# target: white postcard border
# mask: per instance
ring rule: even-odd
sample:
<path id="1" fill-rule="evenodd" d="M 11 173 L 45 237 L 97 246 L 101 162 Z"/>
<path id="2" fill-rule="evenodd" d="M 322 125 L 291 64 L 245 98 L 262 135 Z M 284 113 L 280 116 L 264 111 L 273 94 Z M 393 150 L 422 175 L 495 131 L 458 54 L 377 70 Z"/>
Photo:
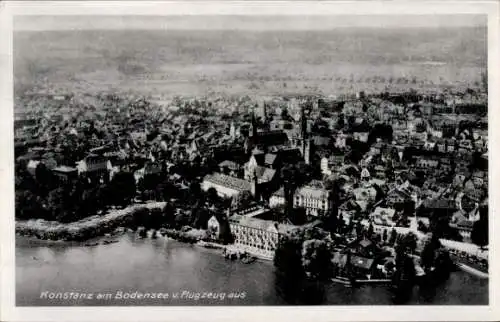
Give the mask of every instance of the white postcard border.
<path id="1" fill-rule="evenodd" d="M 243 14 L 248 15 L 292 15 L 397 14 L 488 14 L 489 110 L 498 108 L 500 83 L 498 78 L 500 53 L 498 48 L 499 24 L 498 4 L 494 1 L 453 1 L 387 2 L 383 1 L 295 2 L 261 2 L 247 1 L 233 2 L 207 1 L 185 2 L 94 1 L 84 2 L 75 1 L 33 2 L 13 1 L 0 4 L 0 69 L 1 73 L 0 100 L 2 107 L 0 111 L 0 193 L 1 197 L 0 230 L 1 279 L 0 284 L 0 321 L 128 321 L 139 320 L 162 321 L 203 321 L 212 320 L 216 321 L 237 320 L 242 321 L 265 320 L 302 321 L 311 320 L 318 321 L 349 320 L 370 321 L 381 320 L 388 321 L 419 320 L 423 321 L 450 320 L 500 320 L 496 290 L 499 280 L 499 267 L 495 246 L 500 240 L 495 234 L 497 221 L 494 214 L 498 208 L 499 193 L 500 169 L 494 166 L 498 159 L 500 134 L 496 127 L 500 125 L 498 113 L 489 113 L 489 126 L 490 198 L 490 304 L 486 306 L 340 306 L 290 307 L 53 307 L 34 308 L 15 307 L 15 267 L 14 232 L 13 137 L 12 121 L 13 117 L 12 32 L 12 16 L 40 14 L 53 15 L 185 15 Z"/>

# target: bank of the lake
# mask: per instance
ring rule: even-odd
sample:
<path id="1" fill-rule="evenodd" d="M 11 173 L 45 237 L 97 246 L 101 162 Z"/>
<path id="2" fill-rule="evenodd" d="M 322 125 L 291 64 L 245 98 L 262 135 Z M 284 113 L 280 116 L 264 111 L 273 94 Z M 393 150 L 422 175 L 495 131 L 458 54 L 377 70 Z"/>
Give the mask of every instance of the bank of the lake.
<path id="1" fill-rule="evenodd" d="M 57 241 L 61 240 L 68 241 L 84 241 L 102 236 L 113 231 L 119 227 L 124 227 L 144 220 L 145 215 L 141 210 L 148 212 L 154 210 L 163 210 L 167 202 L 150 202 L 152 203 L 134 204 L 121 209 L 112 209 L 100 217 L 98 215 L 86 218 L 75 222 L 67 223 L 62 223 L 55 221 L 48 221 L 40 219 L 35 219 L 23 221 L 16 220 L 16 234 L 32 237 L 44 240 Z"/>
<path id="2" fill-rule="evenodd" d="M 290 294 L 290 282 L 277 279 L 272 262 L 258 261 L 251 264 L 225 260 L 218 251 L 163 238 L 153 239 L 139 239 L 133 234 L 126 234 L 119 237 L 117 243 L 87 247 L 75 243 L 49 242 L 20 237 L 16 238 L 16 301 L 19 306 L 84 305 L 268 305 L 313 304 L 306 302 L 308 296 Z M 452 274 L 449 280 L 436 288 L 422 290 L 416 287 L 409 304 L 488 305 L 488 280 L 477 278 L 465 272 L 458 271 Z M 104 293 L 116 294 L 117 291 L 151 293 L 202 292 L 245 294 L 237 299 L 189 299 L 95 300 L 52 300 L 39 297 L 44 291 L 53 292 Z M 314 291 L 319 293 L 314 304 L 347 305 L 393 305 L 390 288 L 383 286 L 367 286 L 359 288 L 349 288 L 336 284 L 329 284 Z"/>

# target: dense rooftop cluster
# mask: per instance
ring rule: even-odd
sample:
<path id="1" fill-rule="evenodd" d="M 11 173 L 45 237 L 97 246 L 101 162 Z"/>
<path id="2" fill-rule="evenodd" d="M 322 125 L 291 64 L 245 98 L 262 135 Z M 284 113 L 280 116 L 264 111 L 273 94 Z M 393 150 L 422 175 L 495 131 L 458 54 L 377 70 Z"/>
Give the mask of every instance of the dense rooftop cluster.
<path id="1" fill-rule="evenodd" d="M 236 229 L 235 242 L 268 255 L 276 249 L 274 235 L 283 233 L 282 227 L 322 227 L 338 245 L 348 245 L 364 267 L 376 258 L 366 252 L 373 244 L 379 247 L 401 243 L 410 233 L 419 242 L 412 248 L 421 251 L 429 237 L 484 246 L 488 244 L 488 141 L 487 96 L 482 89 L 469 89 L 461 91 L 444 91 L 439 93 L 391 92 L 322 97 L 316 96 L 278 97 L 256 100 L 247 97 L 227 99 L 219 98 L 156 100 L 152 98 L 106 94 L 76 96 L 72 95 L 27 94 L 16 99 L 15 141 L 16 157 L 16 214 L 19 219 L 37 218 L 70 221 L 103 212 L 106 207 L 147 200 L 165 201 L 177 227 L 188 225 L 206 229 L 212 224 L 226 231 Z M 351 261 L 344 251 L 332 257 L 343 263 Z M 245 212 L 245 207 L 256 207 L 263 211 Z"/>

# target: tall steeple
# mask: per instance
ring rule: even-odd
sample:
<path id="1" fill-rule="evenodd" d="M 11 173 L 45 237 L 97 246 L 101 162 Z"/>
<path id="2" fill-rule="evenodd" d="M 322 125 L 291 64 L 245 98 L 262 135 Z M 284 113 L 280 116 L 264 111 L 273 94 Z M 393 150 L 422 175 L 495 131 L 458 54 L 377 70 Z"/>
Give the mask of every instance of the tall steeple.
<path id="1" fill-rule="evenodd" d="M 251 126 L 249 135 L 252 137 L 256 137 L 257 135 L 257 124 L 255 116 L 255 106 L 253 106 L 252 109 Z"/>
<path id="2" fill-rule="evenodd" d="M 302 106 L 301 111 L 301 131 L 300 135 L 301 141 L 301 149 L 302 155 L 306 164 L 310 164 L 311 154 L 311 139 L 309 138 L 308 131 L 308 126 L 307 115 L 306 115 L 304 106 Z"/>
<path id="3" fill-rule="evenodd" d="M 236 128 L 234 122 L 233 120 L 230 125 L 230 132 L 229 130 L 231 138 L 234 139 L 236 138 Z"/>
<path id="4" fill-rule="evenodd" d="M 304 139 L 304 144 L 303 153 L 304 161 L 306 164 L 310 164 L 311 160 L 311 139 Z"/>
<path id="5" fill-rule="evenodd" d="M 263 108 L 264 120 L 267 121 L 268 117 L 267 105 L 266 102 L 262 102 L 263 106 Z"/>
<path id="6" fill-rule="evenodd" d="M 256 169 L 254 168 L 251 179 L 251 193 L 253 197 L 258 198 L 258 179 L 256 171 Z"/>
<path id="7" fill-rule="evenodd" d="M 266 102 L 264 102 L 264 124 L 267 132 L 271 127 L 271 123 L 270 125 L 271 119 L 271 115 L 270 117 L 268 107 Z"/>
<path id="8" fill-rule="evenodd" d="M 264 120 L 264 126 L 266 131 L 268 131 L 270 127 L 270 119 L 268 113 L 267 107 L 267 103 L 265 102 L 263 102 L 263 106 Z"/>
<path id="9" fill-rule="evenodd" d="M 302 105 L 301 112 L 301 137 L 302 139 L 306 139 L 307 137 L 307 119 L 305 111 L 305 109 Z"/>

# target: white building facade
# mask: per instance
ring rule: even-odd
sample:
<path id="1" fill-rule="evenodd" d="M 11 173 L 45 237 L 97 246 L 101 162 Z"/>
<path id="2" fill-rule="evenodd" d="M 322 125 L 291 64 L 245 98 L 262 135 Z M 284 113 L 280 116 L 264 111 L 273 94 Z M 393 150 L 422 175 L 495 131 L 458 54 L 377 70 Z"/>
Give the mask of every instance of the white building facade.
<path id="1" fill-rule="evenodd" d="M 253 255 L 267 259 L 272 259 L 278 244 L 279 238 L 279 233 L 277 225 L 272 222 L 253 218 L 247 218 L 243 216 L 236 215 L 230 218 L 230 229 L 234 239 L 234 246 Z"/>
<path id="2" fill-rule="evenodd" d="M 329 191 L 322 187 L 312 185 L 308 185 L 297 189 L 295 193 L 293 198 L 293 202 L 294 208 L 305 208 L 307 215 L 318 216 L 320 212 L 325 213 L 332 207 L 332 203 L 330 199 Z"/>

